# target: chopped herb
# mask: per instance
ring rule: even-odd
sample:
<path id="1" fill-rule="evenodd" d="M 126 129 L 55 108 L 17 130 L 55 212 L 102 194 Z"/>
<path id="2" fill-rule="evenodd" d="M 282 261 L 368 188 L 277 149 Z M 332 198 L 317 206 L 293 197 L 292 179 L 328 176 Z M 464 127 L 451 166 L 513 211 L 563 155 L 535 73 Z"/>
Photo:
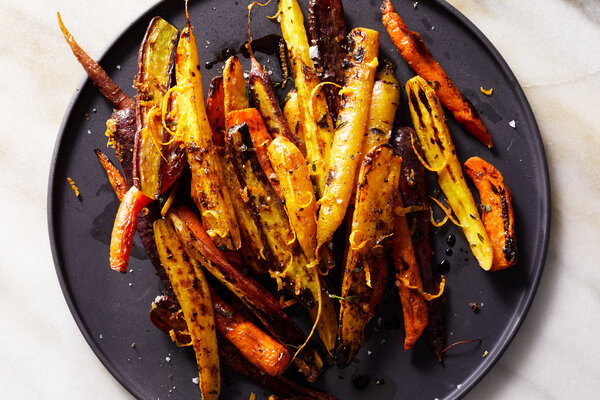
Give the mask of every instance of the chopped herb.
<path id="1" fill-rule="evenodd" d="M 492 211 L 491 207 L 490 205 L 486 203 L 486 204 L 483 205 L 485 212 L 488 213 Z"/>

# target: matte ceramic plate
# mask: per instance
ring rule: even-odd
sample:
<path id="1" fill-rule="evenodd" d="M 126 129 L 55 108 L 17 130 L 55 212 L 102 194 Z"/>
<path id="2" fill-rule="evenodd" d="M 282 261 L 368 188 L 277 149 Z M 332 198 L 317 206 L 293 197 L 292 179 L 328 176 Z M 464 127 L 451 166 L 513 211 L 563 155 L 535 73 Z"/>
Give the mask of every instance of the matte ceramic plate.
<path id="1" fill-rule="evenodd" d="M 495 147 L 489 150 L 459 127 L 451 116 L 447 118 L 462 162 L 472 155 L 480 155 L 502 171 L 513 193 L 520 258 L 518 265 L 505 271 L 487 273 L 480 269 L 468 249 L 461 232 L 453 225 L 436 230 L 436 262 L 446 259 L 451 267 L 447 277 L 447 297 L 446 308 L 448 343 L 476 338 L 482 341 L 457 346 L 446 352 L 444 364 L 437 363 L 428 347 L 421 340 L 411 351 L 403 352 L 403 328 L 384 323 L 391 316 L 401 318 L 400 302 L 393 291 L 387 293 L 378 314 L 366 329 L 365 343 L 355 362 L 345 370 L 329 369 L 316 384 L 342 399 L 459 399 L 472 388 L 496 362 L 519 328 L 531 303 L 542 273 L 549 232 L 549 182 L 543 146 L 534 117 L 519 84 L 502 58 L 485 37 L 462 15 L 443 1 L 420 1 L 415 9 L 413 1 L 395 0 L 394 5 L 411 29 L 418 31 L 449 75 L 480 111 L 493 136 Z M 128 273 L 124 276 L 108 268 L 108 247 L 111 229 L 118 202 L 92 150 L 106 147 L 105 122 L 112 110 L 88 79 L 84 79 L 73 98 L 58 136 L 49 182 L 48 220 L 56 270 L 67 301 L 77 323 L 91 347 L 110 372 L 135 396 L 143 399 L 200 398 L 199 388 L 192 381 L 197 373 L 192 349 L 178 348 L 149 321 L 148 313 L 151 302 L 161 291 L 161 284 L 136 237 Z M 203 0 L 190 4 L 190 13 L 198 40 L 204 85 L 221 70 L 224 53 L 238 51 L 247 39 L 246 26 L 247 2 L 241 1 Z M 181 29 L 185 21 L 182 1 L 163 1 L 143 15 L 115 40 L 99 62 L 131 96 L 138 48 L 150 19 L 157 14 Z M 343 0 L 349 27 L 362 26 L 380 31 L 381 56 L 391 58 L 397 66 L 397 76 L 402 83 L 414 75 L 399 55 L 381 24 L 378 1 Z M 266 399 L 266 391 L 240 375 L 225 369 L 222 399 L 247 399 L 251 391 Z M 252 23 L 253 36 L 257 39 L 280 34 L 279 26 L 264 17 L 275 13 L 275 4 L 265 8 L 255 8 Z M 259 59 L 273 74 L 273 80 L 280 80 L 281 72 L 276 58 L 258 52 Z M 397 118 L 405 124 L 411 124 L 404 95 Z M 448 234 L 455 234 L 457 241 L 450 256 L 446 255 Z M 75 197 L 67 181 L 70 176 L 80 189 L 81 197 Z M 369 382 L 362 390 L 355 385 L 357 377 Z M 480 87 L 494 89 L 492 97 L 481 94 Z M 469 305 L 477 302 L 481 311 L 473 314 Z M 249 69 L 249 59 L 240 56 L 245 68 Z M 73 57 L 66 49 L 62 57 Z"/>

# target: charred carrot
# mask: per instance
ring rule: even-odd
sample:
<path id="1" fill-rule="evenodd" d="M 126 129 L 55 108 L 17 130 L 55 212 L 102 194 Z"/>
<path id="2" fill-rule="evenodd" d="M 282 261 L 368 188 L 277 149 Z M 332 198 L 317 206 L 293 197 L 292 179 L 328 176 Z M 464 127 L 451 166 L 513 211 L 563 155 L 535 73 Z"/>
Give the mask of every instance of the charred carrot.
<path id="1" fill-rule="evenodd" d="M 449 78 L 440 65 L 435 59 L 419 34 L 409 30 L 405 23 L 395 11 L 390 0 L 384 0 L 381 7 L 382 21 L 393 42 L 402 56 L 413 70 L 425 80 L 431 82 L 437 82 L 436 92 L 443 105 L 451 111 L 457 121 L 462 125 L 474 136 L 490 148 L 493 146 L 491 136 L 475 107 L 460 91 Z"/>
<path id="2" fill-rule="evenodd" d="M 224 147 L 225 116 L 224 111 L 224 101 L 223 76 L 216 76 L 210 81 L 206 103 L 206 111 L 209 123 L 211 126 L 213 133 L 213 138 L 214 144 L 218 149 L 221 155 Z"/>
<path id="3" fill-rule="evenodd" d="M 346 39 L 348 32 L 341 0 L 310 0 L 308 4 L 308 17 L 311 48 L 311 57 L 315 65 L 317 75 L 322 82 L 332 82 L 338 85 L 343 85 L 344 72 L 343 61 L 346 55 L 345 49 Z M 332 85 L 327 85 L 322 89 L 325 94 L 329 110 L 333 120 L 337 119 L 340 103 L 339 89 Z"/>
<path id="4" fill-rule="evenodd" d="M 298 383 L 284 376 L 273 377 L 266 374 L 252 364 L 241 355 L 238 349 L 226 340 L 220 337 L 218 342 L 219 348 L 219 354 L 224 363 L 234 370 L 256 381 L 260 384 L 276 394 L 285 398 L 300 400 L 336 400 L 335 397 L 329 394 Z"/>
<path id="5" fill-rule="evenodd" d="M 471 179 L 479 192 L 482 209 L 482 220 L 492 244 L 493 252 L 493 261 L 490 271 L 501 270 L 517 263 L 517 249 L 515 235 L 514 210 L 512 204 L 511 192 L 502 175 L 494 166 L 479 157 L 472 157 L 463 164 L 463 170 Z"/>
<path id="6" fill-rule="evenodd" d="M 223 253 L 218 250 L 207 234 L 199 220 L 192 211 L 184 207 L 178 207 L 169 213 L 178 234 L 192 255 L 214 276 L 222 283 L 247 306 L 273 335 L 281 342 L 289 346 L 289 350 L 302 344 L 306 338 L 300 329 L 282 309 L 277 300 L 265 288 L 252 278 L 243 274 L 235 267 L 228 262 Z M 317 350 L 310 343 L 300 352 L 293 362 L 307 380 L 314 382 L 323 366 L 323 361 Z"/>
<path id="7" fill-rule="evenodd" d="M 280 22 L 283 37 L 286 43 L 293 69 L 300 113 L 300 122 L 303 126 L 304 142 L 306 150 L 306 157 L 311 171 L 316 194 L 318 198 L 322 198 L 327 176 L 327 170 L 332 142 L 334 128 L 333 121 L 329 112 L 325 96 L 319 92 L 319 82 L 310 53 L 308 40 L 304 26 L 304 17 L 297 0 L 280 0 L 279 4 Z"/>
<path id="8" fill-rule="evenodd" d="M 398 289 L 403 311 L 405 331 L 404 349 L 407 350 L 411 348 L 421 335 L 428 324 L 428 310 L 427 303 L 419 293 L 418 290 L 423 290 L 422 282 L 407 221 L 406 216 L 402 214 L 395 214 L 394 232 L 391 247 L 396 273 L 396 285 Z M 403 206 L 402 200 L 399 196 L 396 201 L 395 208 L 402 210 Z M 418 288 L 413 289 L 409 287 Z"/>
<path id="9" fill-rule="evenodd" d="M 106 172 L 110 183 L 112 187 L 121 202 L 126 193 L 127 193 L 128 187 L 124 179 L 110 159 L 99 149 L 94 149 L 95 153 Z"/>
<path id="10" fill-rule="evenodd" d="M 219 333 L 237 347 L 244 357 L 267 374 L 271 376 L 279 376 L 286 370 L 291 360 L 291 356 L 286 347 L 275 340 L 264 332 L 229 305 L 211 288 L 211 296 L 214 309 L 215 324 Z"/>
<path id="11" fill-rule="evenodd" d="M 172 284 L 173 289 L 181 307 L 195 354 L 198 370 L 200 391 L 203 400 L 217 400 L 220 392 L 220 370 L 216 334 L 215 321 L 210 291 L 202 269 L 198 262 L 188 254 L 183 244 L 175 232 L 172 222 L 168 219 L 160 219 L 155 222 L 153 227 L 159 256 Z"/>
<path id="12" fill-rule="evenodd" d="M 385 289 L 388 272 L 385 253 L 389 243 L 389 239 L 393 232 L 394 220 L 393 207 L 398 190 L 401 160 L 393 151 L 389 145 L 379 145 L 370 151 L 365 157 L 360 169 L 348 247 L 348 252 L 342 279 L 339 324 L 339 344 L 336 356 L 337 363 L 341 367 L 350 363 L 363 343 L 365 326 L 375 314 L 375 309 L 381 300 Z"/>
<path id="13" fill-rule="evenodd" d="M 228 121 L 228 116 L 231 111 L 239 110 L 249 108 L 249 103 L 247 95 L 247 87 L 243 71 L 242 66 L 237 56 L 231 56 L 225 63 L 223 71 L 223 89 L 224 103 L 223 110 L 225 118 L 225 129 L 229 129 L 233 125 Z"/>
<path id="14" fill-rule="evenodd" d="M 286 122 L 289 127 L 294 138 L 294 142 L 298 144 L 298 147 L 303 155 L 306 156 L 306 147 L 304 137 L 305 137 L 302 122 L 301 124 L 298 94 L 294 88 L 288 93 L 284 102 L 283 114 Z"/>
<path id="15" fill-rule="evenodd" d="M 267 149 L 273 139 L 269 134 L 261 115 L 256 108 L 249 108 L 245 109 L 231 111 L 228 115 L 228 123 L 234 126 L 241 123 L 245 123 L 248 127 L 257 158 L 263 171 L 280 198 L 283 198 L 283 196 L 277 177 L 267 153 Z"/>
<path id="16" fill-rule="evenodd" d="M 273 83 L 269 75 L 263 67 L 254 56 L 252 48 L 252 39 L 250 27 L 250 16 L 252 5 L 257 4 L 256 2 L 249 6 L 248 15 L 248 33 L 249 39 L 247 44 L 247 48 L 250 56 L 251 68 L 248 79 L 249 96 L 253 105 L 260 113 L 263 119 L 267 129 L 272 138 L 282 135 L 293 142 L 298 145 L 289 128 L 284 118 L 275 90 Z"/>
<path id="17" fill-rule="evenodd" d="M 351 46 L 349 57 L 350 63 L 345 72 L 345 86 L 340 92 L 342 97 L 337 126 L 330 154 L 328 171 L 323 196 L 319 201 L 320 205 L 318 224 L 317 239 L 319 248 L 331 240 L 335 232 L 342 222 L 351 199 L 354 184 L 361 157 L 375 74 L 378 63 L 379 36 L 377 31 L 361 28 L 354 28 L 350 34 Z"/>
<path id="18" fill-rule="evenodd" d="M 432 226 L 430 220 L 430 203 L 427 194 L 427 178 L 425 169 L 414 152 L 411 142 L 411 136 L 417 135 L 413 129 L 408 127 L 395 127 L 391 142 L 395 152 L 402 157 L 402 171 L 399 183 L 401 196 L 405 210 L 411 210 L 406 216 L 410 231 L 415 255 L 421 276 L 424 290 L 428 293 L 439 293 L 439 277 L 432 259 L 433 252 L 432 247 Z M 442 352 L 445 347 L 446 333 L 444 310 L 444 297 L 438 297 L 428 302 L 428 323 L 423 335 L 432 349 L 438 361 L 442 361 Z"/>
<path id="19" fill-rule="evenodd" d="M 127 267 L 137 220 L 138 213 L 153 200 L 146 196 L 133 185 L 124 196 L 117 212 L 112 232 L 110 246 L 110 265 L 111 269 L 124 273 L 127 271 Z"/>
<path id="20" fill-rule="evenodd" d="M 317 204 L 305 159 L 298 148 L 284 136 L 279 136 L 272 141 L 268 148 L 268 155 L 277 176 L 285 201 L 285 205 L 291 226 L 302 249 L 308 260 L 312 262 L 316 256 L 316 233 L 317 227 L 316 222 Z"/>
<path id="21" fill-rule="evenodd" d="M 415 147 L 423 151 L 424 157 L 429 165 L 428 168 L 437 172 L 438 182 L 468 241 L 472 252 L 484 270 L 489 270 L 492 264 L 493 254 L 491 242 L 480 218 L 476 204 L 464 178 L 461 165 L 458 159 L 447 124 L 446 124 L 443 109 L 432 86 L 419 76 L 415 76 L 406 83 L 405 88 L 408 96 L 411 115 L 418 139 L 415 138 Z"/>
<path id="22" fill-rule="evenodd" d="M 188 15 L 187 20 L 176 49 L 176 59 L 175 63 L 177 86 L 174 90 L 177 92 L 175 110 L 170 112 L 175 113 L 177 134 L 185 146 L 191 174 L 191 197 L 201 213 L 203 225 L 219 249 L 237 250 L 241 245 L 241 241 L 239 229 L 232 204 L 230 194 L 225 184 L 220 157 L 213 142 L 213 134 L 208 119 L 204 102 L 203 86 L 200 73 L 196 38 Z"/>
<path id="23" fill-rule="evenodd" d="M 162 169 L 166 158 L 163 152 L 165 147 L 162 143 L 167 143 L 169 138 L 161 122 L 161 114 L 163 99 L 173 82 L 173 71 L 179 31 L 165 20 L 159 17 L 155 17 L 150 22 L 138 53 L 138 72 L 135 79 L 135 85 L 137 92 L 137 129 L 134 150 L 134 166 L 133 171 L 134 183 L 147 197 L 158 198 L 166 188 L 163 182 Z"/>

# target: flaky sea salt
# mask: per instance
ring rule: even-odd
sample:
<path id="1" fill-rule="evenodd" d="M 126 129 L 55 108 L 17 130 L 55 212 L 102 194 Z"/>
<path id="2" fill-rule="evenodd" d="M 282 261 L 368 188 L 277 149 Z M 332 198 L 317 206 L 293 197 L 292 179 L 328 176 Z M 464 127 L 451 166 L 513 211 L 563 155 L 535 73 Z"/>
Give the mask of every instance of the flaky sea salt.
<path id="1" fill-rule="evenodd" d="M 192 380 L 193 383 L 197 385 L 199 384 L 199 377 L 194 377 Z"/>
<path id="2" fill-rule="evenodd" d="M 509 126 L 513 128 L 517 127 L 516 126 L 516 122 L 515 120 L 511 120 L 509 123 Z"/>

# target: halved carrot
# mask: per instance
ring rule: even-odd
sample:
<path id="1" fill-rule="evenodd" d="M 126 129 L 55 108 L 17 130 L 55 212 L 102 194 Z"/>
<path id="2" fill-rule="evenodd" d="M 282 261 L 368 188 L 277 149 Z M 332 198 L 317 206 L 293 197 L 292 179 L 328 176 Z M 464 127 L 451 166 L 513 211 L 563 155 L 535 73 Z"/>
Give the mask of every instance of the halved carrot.
<path id="1" fill-rule="evenodd" d="M 159 219 L 153 223 L 153 227 L 158 254 L 168 276 L 181 307 L 196 357 L 201 395 L 203 400 L 217 400 L 220 392 L 220 369 L 216 335 L 215 320 L 209 287 L 199 262 L 190 256 L 176 233 L 172 223 L 169 219 Z"/>
<path id="2" fill-rule="evenodd" d="M 493 252 L 493 259 L 490 271 L 501 270 L 517 263 L 517 249 L 515 236 L 514 213 L 512 203 L 511 192 L 502 175 L 494 166 L 479 157 L 470 157 L 463 165 L 463 170 L 471 179 L 479 192 L 482 209 L 482 220 L 492 244 Z"/>
<path id="3" fill-rule="evenodd" d="M 352 44 L 348 59 L 349 65 L 345 72 L 345 87 L 340 91 L 342 97 L 338 121 L 330 154 L 328 170 L 323 195 L 320 201 L 317 237 L 319 248 L 331 240 L 335 232 L 342 222 L 351 199 L 362 152 L 375 74 L 378 63 L 379 35 L 377 31 L 363 28 L 354 28 L 349 36 Z"/>
<path id="4" fill-rule="evenodd" d="M 213 141 L 219 152 L 222 155 L 224 144 L 225 117 L 224 110 L 224 99 L 223 76 L 216 76 L 210 81 L 206 103 L 206 111 L 209 123 L 211 126 L 213 133 Z"/>
<path id="5" fill-rule="evenodd" d="M 395 214 L 394 235 L 393 233 L 391 247 L 396 273 L 396 281 L 402 306 L 405 330 L 404 350 L 410 349 L 421 335 L 428 324 L 428 308 L 427 303 L 418 292 L 418 290 L 423 290 L 423 287 L 418 264 L 416 259 L 408 223 L 405 215 Z M 402 199 L 398 196 L 395 206 L 396 209 L 403 209 Z M 417 290 L 409 288 L 406 284 L 407 283 L 412 287 L 418 288 Z"/>
<path id="6" fill-rule="evenodd" d="M 228 119 L 229 112 L 236 110 L 245 109 L 249 107 L 249 103 L 247 95 L 247 87 L 243 71 L 242 66 L 237 56 L 231 56 L 225 63 L 223 71 L 223 89 L 224 103 L 225 129 L 228 129 L 234 125 L 230 123 Z"/>
<path id="7" fill-rule="evenodd" d="M 111 269 L 124 273 L 127 271 L 127 267 L 137 220 L 138 213 L 153 200 L 145 195 L 133 185 L 124 196 L 117 212 L 112 232 L 110 244 L 110 265 Z"/>
<path id="8" fill-rule="evenodd" d="M 436 92 L 443 105 L 451 111 L 457 121 L 462 125 L 474 136 L 490 148 L 494 145 L 490 134 L 474 106 L 458 89 L 435 59 L 419 34 L 409 30 L 404 22 L 394 9 L 390 0 L 384 0 L 381 7 L 382 21 L 393 42 L 402 56 L 413 70 L 425 80 L 431 82 L 437 82 Z"/>

